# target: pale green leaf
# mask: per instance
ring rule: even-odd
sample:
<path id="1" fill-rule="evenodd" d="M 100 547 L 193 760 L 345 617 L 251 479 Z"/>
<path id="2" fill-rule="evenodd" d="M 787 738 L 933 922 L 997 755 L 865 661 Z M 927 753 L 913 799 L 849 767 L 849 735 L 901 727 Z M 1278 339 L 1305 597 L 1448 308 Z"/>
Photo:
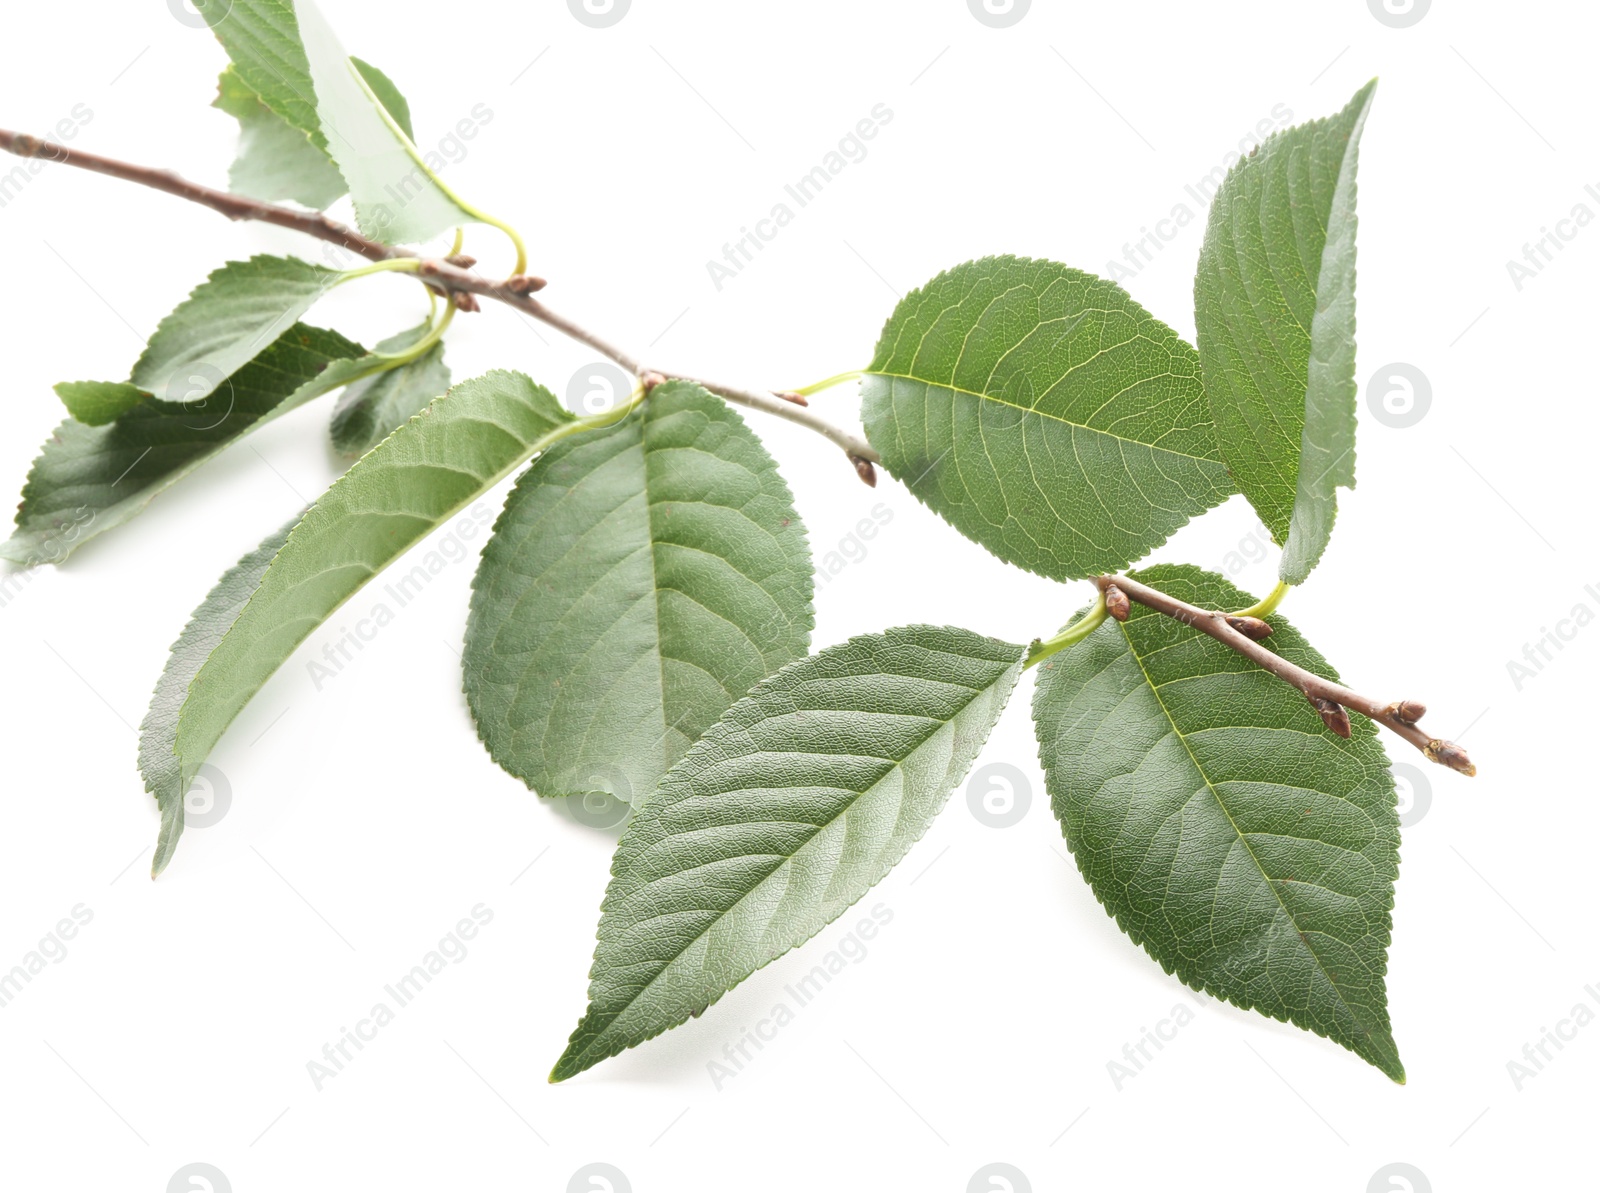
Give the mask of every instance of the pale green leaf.
<path id="1" fill-rule="evenodd" d="M 59 383 L 53 387 L 73 419 L 88 426 L 101 426 L 114 421 L 152 396 L 136 386 L 123 382 L 80 381 Z"/>
<path id="2" fill-rule="evenodd" d="M 330 157 L 303 131 L 269 108 L 240 76 L 238 67 L 230 66 L 219 78 L 219 94 L 213 105 L 236 119 L 240 127 L 238 150 L 229 174 L 229 191 L 269 202 L 291 200 L 320 211 L 329 206 L 347 191 L 344 179 Z"/>
<path id="3" fill-rule="evenodd" d="M 412 140 L 385 108 L 367 79 L 349 57 L 333 31 L 312 0 L 297 0 L 296 11 L 301 41 L 314 88 L 317 111 L 329 151 L 347 181 L 360 229 L 365 235 L 386 243 L 414 243 L 426 240 L 452 227 L 482 219 L 479 213 L 461 204 L 424 162 Z"/>
<path id="4" fill-rule="evenodd" d="M 230 170 L 230 191 L 270 202 L 291 200 L 321 211 L 347 192 L 344 178 L 328 154 L 312 138 L 269 107 L 243 79 L 237 66 L 230 65 L 219 78 L 219 94 L 213 105 L 239 121 L 240 137 L 236 159 Z M 375 67 L 353 57 L 353 61 L 383 105 L 408 136 L 412 135 L 408 103 L 389 79 Z"/>
<path id="5" fill-rule="evenodd" d="M 171 747 L 180 713 L 192 680 L 238 616 L 300 517 L 296 517 L 272 534 L 225 573 L 194 613 L 174 645 L 140 729 L 138 763 L 148 792 L 158 797 L 161 821 L 152 872 L 157 874 L 169 862 L 184 828 L 184 799 L 161 799 L 162 793 L 178 790 L 186 797 L 189 789 Z"/>
<path id="6" fill-rule="evenodd" d="M 84 542 L 136 516 L 159 493 L 258 426 L 350 380 L 374 364 L 361 348 L 334 332 L 301 324 L 291 328 L 203 401 L 184 404 L 149 398 L 102 427 L 69 420 L 59 425 L 34 462 L 23 491 L 13 536 L 0 545 L 0 557 L 24 565 L 59 561 Z"/>
<path id="7" fill-rule="evenodd" d="M 1023 648 L 958 629 L 912 626 L 852 639 L 779 671 L 734 705 L 676 765 L 631 821 L 618 847 L 600 922 L 587 1011 L 551 1076 L 560 1081 L 689 1019 L 756 970 L 813 936 L 881 879 L 922 835 L 972 762 L 999 717 L 1020 672 Z"/>
<path id="8" fill-rule="evenodd" d="M 889 320 L 862 383 L 864 425 L 885 466 L 929 507 L 1002 559 L 1052 578 L 1082 577 L 1121 568 L 1157 547 L 1185 522 L 1224 499 L 1232 491 L 1211 430 L 1196 351 L 1111 282 L 1053 262 L 995 256 L 950 269 L 902 301 Z"/>
<path id="9" fill-rule="evenodd" d="M 1222 451 L 1236 482 L 1283 549 L 1279 578 L 1290 584 L 1302 583 L 1326 549 L 1336 513 L 1336 488 L 1355 485 L 1356 382 L 1355 377 L 1355 292 L 1356 180 L 1359 141 L 1377 83 L 1364 86 L 1340 114 L 1280 131 L 1232 168 L 1213 202 L 1195 282 L 1196 323 L 1206 392 Z"/>
<path id="10" fill-rule="evenodd" d="M 1096 895 L 1129 936 L 1182 982 L 1243 1007 L 1296 1024 L 1343 1045 L 1399 1082 L 1405 1075 L 1391 1033 L 1384 984 L 1399 843 L 1396 796 L 1387 758 L 1370 721 L 1353 717 L 1349 740 L 1334 736 L 1300 692 L 1201 632 L 1136 604 L 1127 623 L 1108 620 L 1087 638 L 1041 664 L 1033 712 L 1048 792 L 1076 862 Z M 1241 608 L 1253 599 L 1219 576 L 1188 566 L 1160 566 L 1134 578 L 1201 608 Z M 1334 670 L 1282 617 L 1272 616 L 1268 648 L 1308 670 L 1335 680 Z"/>
<path id="11" fill-rule="evenodd" d="M 297 259 L 260 255 L 243 262 L 231 262 L 215 272 L 161 322 L 133 370 L 130 382 L 169 402 L 192 403 L 203 400 L 298 321 L 340 275 L 335 271 Z"/>
<path id="12" fill-rule="evenodd" d="M 228 725 L 299 644 L 370 579 L 526 460 L 546 436 L 572 421 L 551 393 L 518 374 L 495 372 L 453 388 L 359 460 L 323 494 L 291 532 L 236 619 L 195 674 L 168 744 L 180 765 L 159 777 L 156 794 L 164 813 L 185 791 Z"/>
<path id="13" fill-rule="evenodd" d="M 475 582 L 464 656 L 466 693 L 481 735 L 494 759 L 544 797 L 606 793 L 626 803 L 649 797 L 668 768 L 754 683 L 806 654 L 812 621 L 812 571 L 803 527 L 775 464 L 736 412 L 695 384 L 675 381 L 658 386 L 640 411 L 611 429 L 574 437 L 546 452 L 518 481 L 486 547 Z"/>
<path id="14" fill-rule="evenodd" d="M 445 349 L 441 341 L 414 360 L 373 374 L 348 386 L 338 399 L 329 425 L 334 448 L 345 456 L 361 456 L 450 387 L 450 372 L 443 359 Z M 377 344 L 376 352 L 391 355 L 407 352 L 431 332 L 432 322 L 427 322 Z"/>

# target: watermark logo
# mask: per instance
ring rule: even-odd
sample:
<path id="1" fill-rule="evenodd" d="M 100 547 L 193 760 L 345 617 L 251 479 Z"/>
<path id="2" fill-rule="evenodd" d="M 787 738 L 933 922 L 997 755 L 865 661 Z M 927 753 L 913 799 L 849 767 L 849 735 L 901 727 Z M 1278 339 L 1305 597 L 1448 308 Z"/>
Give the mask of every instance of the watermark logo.
<path id="1" fill-rule="evenodd" d="M 68 945 L 94 917 L 94 912 L 82 902 L 72 908 L 67 916 L 60 919 L 51 931 L 37 941 L 36 946 L 22 957 L 20 962 L 7 971 L 0 971 L 0 1008 L 6 1007 L 38 976 L 50 965 L 62 963 L 69 954 Z"/>
<path id="2" fill-rule="evenodd" d="M 203 763 L 182 803 L 185 829 L 208 828 L 220 822 L 227 814 L 231 806 L 231 786 L 223 771 L 209 763 Z"/>
<path id="3" fill-rule="evenodd" d="M 632 788 L 628 778 L 618 768 L 608 768 L 587 777 L 584 785 L 593 788 L 573 795 L 562 801 L 562 805 L 576 822 L 591 828 L 608 829 L 622 825 L 631 814 Z"/>
<path id="4" fill-rule="evenodd" d="M 1021 822 L 1031 806 L 1031 785 L 1025 773 L 1018 767 L 1005 763 L 990 763 L 976 769 L 968 781 L 965 793 L 969 809 L 977 821 L 989 828 L 1009 828 Z"/>
<path id="5" fill-rule="evenodd" d="M 1420 22 L 1428 13 L 1432 0 L 1368 0 L 1368 7 L 1374 17 L 1381 23 L 1391 28 L 1408 28 Z"/>
<path id="6" fill-rule="evenodd" d="M 613 1165 L 602 1163 L 590 1163 L 577 1170 L 567 1182 L 567 1193 L 631 1193 L 632 1185 L 622 1171 Z"/>
<path id="7" fill-rule="evenodd" d="M 1405 828 L 1413 827 L 1425 817 L 1431 806 L 1432 793 L 1430 780 L 1421 769 L 1407 763 L 1397 763 L 1390 768 L 1396 789 L 1400 825 Z"/>
<path id="8" fill-rule="evenodd" d="M 1370 1178 L 1366 1193 L 1431 1193 L 1431 1183 L 1423 1172 L 1414 1165 L 1398 1162 L 1384 1165 Z"/>
<path id="9" fill-rule="evenodd" d="M 1431 384 L 1423 372 L 1415 366 L 1404 362 L 1395 362 L 1376 370 L 1369 380 L 1366 391 L 1368 407 L 1376 418 L 1386 426 L 1397 429 L 1409 428 L 1422 421 L 1431 406 L 1432 394 Z"/>
<path id="10" fill-rule="evenodd" d="M 968 1182 L 967 1193 L 1032 1193 L 1031 1183 L 1022 1171 L 1012 1164 L 996 1162 L 987 1164 L 976 1171 Z"/>
<path id="11" fill-rule="evenodd" d="M 1587 1001 L 1580 1001 L 1574 1004 L 1566 1016 L 1556 1021 L 1553 1030 L 1541 1024 L 1537 1040 L 1524 1045 L 1520 1058 L 1507 1061 L 1507 1071 L 1515 1089 L 1519 1094 L 1524 1091 L 1527 1083 L 1543 1073 L 1547 1065 L 1553 1062 L 1566 1046 L 1577 1040 L 1580 1031 L 1597 1021 L 1596 1007 L 1600 1007 L 1600 990 L 1593 984 L 1583 987 Z"/>
<path id="12" fill-rule="evenodd" d="M 1140 1025 L 1138 1039 L 1123 1045 L 1120 1059 L 1114 1058 L 1107 1062 L 1106 1069 L 1115 1089 L 1119 1094 L 1124 1091 L 1127 1083 L 1145 1072 L 1146 1068 L 1166 1046 L 1174 1041 L 1180 1030 L 1196 1020 L 1195 1007 L 1182 1003 L 1173 1006 L 1167 1016 L 1156 1021 L 1153 1029 Z"/>
<path id="13" fill-rule="evenodd" d="M 205 29 L 222 21 L 230 14 L 232 7 L 232 0 L 167 0 L 169 11 L 180 24 L 193 29 Z"/>
<path id="14" fill-rule="evenodd" d="M 225 1174 L 217 1167 L 208 1163 L 198 1162 L 185 1165 L 172 1175 L 167 1186 L 167 1193 L 231 1193 L 232 1186 Z"/>
<path id="15" fill-rule="evenodd" d="M 632 0 L 568 0 L 568 8 L 575 19 L 585 26 L 598 29 L 611 27 L 624 19 L 630 9 Z"/>
<path id="16" fill-rule="evenodd" d="M 636 382 L 629 374 L 614 362 L 601 360 L 579 368 L 571 377 L 565 390 L 565 404 L 570 411 L 579 417 L 589 417 L 605 413 L 618 407 L 631 397 Z"/>
<path id="17" fill-rule="evenodd" d="M 991 28 L 1006 28 L 1016 25 L 1026 16 L 1031 6 L 1031 0 L 968 0 L 968 7 L 972 15 L 981 23 Z"/>

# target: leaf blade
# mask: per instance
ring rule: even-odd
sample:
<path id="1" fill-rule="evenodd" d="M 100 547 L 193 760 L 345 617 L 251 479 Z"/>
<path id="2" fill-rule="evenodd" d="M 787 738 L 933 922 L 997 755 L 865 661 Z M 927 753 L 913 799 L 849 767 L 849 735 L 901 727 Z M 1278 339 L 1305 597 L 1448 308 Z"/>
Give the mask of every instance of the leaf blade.
<path id="1" fill-rule="evenodd" d="M 72 419 L 60 424 L 33 463 L 25 484 L 12 538 L 0 544 L 0 558 L 24 565 L 61 560 L 88 540 L 123 523 L 140 513 L 155 497 L 255 428 L 344 383 L 372 364 L 360 346 L 331 331 L 297 323 L 254 360 L 228 378 L 222 390 L 201 401 L 182 405 L 150 397 L 109 424 L 92 427 Z"/>
<path id="2" fill-rule="evenodd" d="M 194 403 L 203 399 L 295 324 L 339 276 L 339 272 L 293 258 L 259 255 L 243 262 L 230 262 L 211 274 L 190 296 L 162 320 L 133 369 L 130 380 L 135 385 L 170 402 Z"/>
<path id="3" fill-rule="evenodd" d="M 351 458 L 363 455 L 450 387 L 451 374 L 444 362 L 444 346 L 441 340 L 416 359 L 396 367 L 382 369 L 350 383 L 338 400 L 330 420 L 330 439 L 336 451 Z M 377 344 L 374 355 L 405 353 L 432 331 L 432 322 L 426 322 Z"/>
<path id="4" fill-rule="evenodd" d="M 1211 431 L 1195 351 L 1112 282 L 1051 262 L 996 256 L 958 266 L 904 299 L 888 321 L 862 383 L 864 426 L 887 467 L 925 504 L 1000 558 L 1053 579 L 1078 578 L 1121 568 L 1159 545 L 1190 518 L 1218 503 L 1232 490 Z"/>
<path id="5" fill-rule="evenodd" d="M 1356 187 L 1359 142 L 1374 94 L 1375 80 L 1360 90 L 1341 113 L 1278 132 L 1232 168 L 1213 202 L 1195 281 L 1196 324 L 1207 398 L 1231 472 L 1277 542 L 1284 546 L 1279 578 L 1292 585 L 1303 582 L 1325 551 L 1336 513 L 1336 489 L 1355 485 L 1356 381 L 1354 376 Z"/>
<path id="6" fill-rule="evenodd" d="M 195 674 L 172 732 L 169 750 L 178 757 L 177 783 L 166 783 L 157 798 L 163 810 L 182 797 L 202 763 L 240 710 L 310 633 L 384 567 L 524 461 L 543 437 L 572 420 L 548 391 L 517 374 L 495 372 L 456 386 L 354 464 L 297 523 L 240 613 Z"/>
<path id="7" fill-rule="evenodd" d="M 482 739 L 495 761 L 544 797 L 606 793 L 628 804 L 646 798 L 687 748 L 755 683 L 806 654 L 812 622 L 812 574 L 803 526 L 776 465 L 736 412 L 693 383 L 669 382 L 655 388 L 640 412 L 614 428 L 569 439 L 546 452 L 518 481 L 483 553 L 475 583 L 463 657 L 466 694 Z"/>
<path id="8" fill-rule="evenodd" d="M 100 426 L 111 423 L 152 396 L 130 383 L 80 381 L 59 383 L 53 387 L 73 419 L 87 426 Z"/>
<path id="9" fill-rule="evenodd" d="M 1020 672 L 1024 648 L 948 627 L 910 626 L 853 639 L 781 670 L 736 704 L 680 761 L 632 820 L 617 850 L 600 924 L 587 1011 L 550 1078 L 560 1081 L 688 1019 L 758 968 L 810 938 L 875 884 L 924 832 L 992 730 Z"/>
<path id="10" fill-rule="evenodd" d="M 1077 645 L 1042 664 L 1034 701 L 1035 725 L 1052 804 L 1081 873 L 1123 931 L 1186 984 L 1332 1039 L 1402 1083 L 1405 1075 L 1393 1040 L 1383 988 L 1400 839 L 1393 781 L 1374 727 L 1357 719 L 1349 741 L 1334 736 L 1298 692 L 1198 631 L 1137 605 L 1126 623 L 1109 621 Z M 1135 577 L 1206 609 L 1239 607 L 1250 599 L 1221 577 L 1187 566 L 1160 566 Z M 1279 616 L 1267 646 L 1309 670 L 1335 678 L 1327 662 Z"/>

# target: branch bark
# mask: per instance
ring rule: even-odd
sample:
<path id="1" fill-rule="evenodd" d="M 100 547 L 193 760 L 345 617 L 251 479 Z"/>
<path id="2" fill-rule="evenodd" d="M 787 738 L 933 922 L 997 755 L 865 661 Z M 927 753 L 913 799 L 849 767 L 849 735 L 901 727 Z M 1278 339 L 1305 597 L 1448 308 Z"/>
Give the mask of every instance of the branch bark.
<path id="1" fill-rule="evenodd" d="M 1477 771 L 1461 746 L 1432 736 L 1416 724 L 1425 709 L 1414 701 L 1379 702 L 1289 662 L 1231 624 L 1232 619 L 1227 612 L 1203 610 L 1124 576 L 1101 576 L 1096 581 L 1102 592 L 1117 588 L 1131 600 L 1207 634 L 1301 691 L 1337 733 L 1338 708 L 1352 710 L 1387 728 L 1417 748 L 1427 759 L 1471 776 Z M 1348 736 L 1347 722 L 1342 736 Z"/>
<path id="2" fill-rule="evenodd" d="M 862 437 L 830 423 L 804 406 L 767 391 L 703 380 L 681 373 L 645 366 L 642 361 L 530 295 L 546 284 L 540 279 L 522 276 L 496 281 L 444 260 L 428 259 L 417 277 L 447 293 L 479 295 L 510 306 L 589 347 L 641 379 L 647 373 L 694 382 L 731 403 L 758 410 L 814 431 L 844 451 L 862 480 L 873 485 L 878 454 Z M 141 185 L 204 206 L 232 220 L 264 222 L 312 236 L 373 261 L 420 257 L 413 250 L 379 243 L 324 214 L 271 204 L 193 183 L 172 172 L 131 164 L 0 128 L 0 149 L 21 157 L 59 163 Z"/>

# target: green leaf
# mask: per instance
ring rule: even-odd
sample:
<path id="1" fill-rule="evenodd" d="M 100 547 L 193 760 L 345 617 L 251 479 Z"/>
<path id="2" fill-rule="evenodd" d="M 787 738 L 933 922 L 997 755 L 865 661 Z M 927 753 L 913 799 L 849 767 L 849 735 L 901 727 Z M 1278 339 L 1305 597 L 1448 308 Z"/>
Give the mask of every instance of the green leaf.
<path id="1" fill-rule="evenodd" d="M 170 737 L 150 747 L 158 756 L 162 745 L 179 759 L 177 770 L 145 774 L 167 819 L 171 803 L 179 802 L 227 726 L 294 649 L 362 586 L 421 539 L 506 476 L 540 446 L 545 437 L 571 423 L 571 417 L 548 391 L 518 374 L 495 372 L 453 388 L 359 460 L 306 512 L 262 575 L 258 587 L 194 676 Z"/>
<path id="2" fill-rule="evenodd" d="M 148 793 L 157 796 L 161 822 L 152 873 L 159 873 L 170 860 L 184 828 L 184 799 L 161 799 L 163 793 L 178 791 L 185 797 L 189 787 L 171 747 L 181 709 L 195 675 L 231 627 L 301 516 L 297 516 L 271 535 L 226 572 L 193 614 L 175 644 L 154 692 L 150 707 L 140 728 L 139 765 Z"/>
<path id="3" fill-rule="evenodd" d="M 339 276 L 338 272 L 297 259 L 261 255 L 244 262 L 231 262 L 215 272 L 161 322 L 131 373 L 132 383 L 172 403 L 193 403 L 203 399 L 292 327 Z"/>
<path id="4" fill-rule="evenodd" d="M 1210 425 L 1195 350 L 1137 304 L 1116 284 L 1052 262 L 997 256 L 957 266 L 905 298 L 888 321 L 862 384 L 864 427 L 887 468 L 929 507 L 1000 558 L 1055 579 L 1082 577 L 1120 568 L 1152 551 L 1187 520 L 1223 500 L 1232 491 Z"/>
<path id="5" fill-rule="evenodd" d="M 1348 1048 L 1400 1083 L 1405 1076 L 1391 1032 L 1384 982 L 1400 836 L 1389 762 L 1370 722 L 1354 717 L 1348 741 L 1329 732 L 1301 693 L 1201 632 L 1136 604 L 1127 623 L 1109 620 L 1087 638 L 1041 665 L 1034 701 L 1035 725 L 1051 801 L 1081 872 L 1124 932 L 1185 983 L 1242 1007 L 1297 1024 Z M 1240 608 L 1252 599 L 1221 577 L 1190 566 L 1161 566 L 1134 578 L 1202 608 Z M 1336 680 L 1334 670 L 1282 617 L 1272 616 L 1268 648 L 1308 670 Z"/>
<path id="6" fill-rule="evenodd" d="M 923 834 L 971 763 L 999 717 L 1020 672 L 1023 648 L 959 629 L 913 626 L 855 638 L 781 670 L 739 701 L 676 765 L 631 821 L 616 851 L 598 933 L 587 1011 L 550 1078 L 560 1081 L 689 1019 L 760 967 L 809 939 L 881 879 Z"/>
<path id="7" fill-rule="evenodd" d="M 230 191 L 270 202 L 292 200 L 321 211 L 346 193 L 344 178 L 330 156 L 302 130 L 269 107 L 242 77 L 238 67 L 231 65 L 219 77 L 219 94 L 213 106 L 234 117 L 241 127 L 237 157 L 230 170 Z M 351 59 L 383 106 L 408 135 L 412 136 L 409 105 L 392 82 L 379 69 L 355 58 Z"/>
<path id="8" fill-rule="evenodd" d="M 327 136 L 328 150 L 348 182 L 359 228 L 366 236 L 388 243 L 418 243 L 463 223 L 481 221 L 481 214 L 461 203 L 426 165 L 409 135 L 387 111 L 366 74 L 349 58 L 330 26 L 311 0 L 297 0 L 296 10 L 300 35 L 315 93 L 317 113 Z"/>
<path id="9" fill-rule="evenodd" d="M 227 0 L 198 7 L 228 54 L 240 82 L 265 106 L 310 139 L 315 148 L 325 152 L 327 144 L 317 112 L 314 88 L 293 5 L 289 0 Z"/>
<path id="10" fill-rule="evenodd" d="M 612 429 L 569 439 L 544 454 L 518 481 L 485 549 L 475 585 L 464 653 L 466 693 L 483 740 L 497 762 L 545 797 L 607 793 L 626 803 L 645 799 L 692 743 L 758 681 L 806 654 L 812 622 L 812 573 L 805 532 L 777 466 L 736 412 L 695 384 L 676 381 L 657 386 L 640 412 Z"/>
<path id="11" fill-rule="evenodd" d="M 330 433 L 334 448 L 345 456 L 362 456 L 450 387 L 450 372 L 443 359 L 444 347 L 441 341 L 415 360 L 391 369 L 386 369 L 354 383 L 341 394 L 331 418 Z M 433 330 L 429 320 L 418 326 L 377 344 L 376 352 L 391 355 L 403 353 L 416 345 Z"/>
<path id="12" fill-rule="evenodd" d="M 240 131 L 237 154 L 229 174 L 229 191 L 268 202 L 291 200 L 320 211 L 329 206 L 347 191 L 344 179 L 330 157 L 304 132 L 267 106 L 241 77 L 237 66 L 229 66 L 219 78 L 219 95 L 212 105 L 238 120 Z"/>
<path id="13" fill-rule="evenodd" d="M 1196 320 L 1206 393 L 1223 453 L 1235 480 L 1283 550 L 1279 578 L 1290 584 L 1302 583 L 1325 551 L 1336 513 L 1336 487 L 1355 485 L 1356 380 L 1354 375 L 1356 190 L 1358 146 L 1376 83 L 1364 86 L 1340 114 L 1279 132 L 1233 167 L 1213 202 L 1195 284 Z"/>
<path id="14" fill-rule="evenodd" d="M 53 388 L 73 418 L 84 425 L 99 426 L 112 422 L 150 397 L 148 393 L 131 384 L 119 382 L 60 382 Z"/>
<path id="15" fill-rule="evenodd" d="M 150 398 L 103 427 L 69 420 L 59 425 L 34 462 L 24 488 L 12 538 L 0 545 L 0 557 L 23 565 L 59 561 L 78 545 L 136 516 L 158 494 L 248 432 L 375 366 L 362 348 L 334 332 L 300 324 L 290 329 L 256 358 L 228 378 L 220 390 L 200 402 L 181 404 Z"/>

